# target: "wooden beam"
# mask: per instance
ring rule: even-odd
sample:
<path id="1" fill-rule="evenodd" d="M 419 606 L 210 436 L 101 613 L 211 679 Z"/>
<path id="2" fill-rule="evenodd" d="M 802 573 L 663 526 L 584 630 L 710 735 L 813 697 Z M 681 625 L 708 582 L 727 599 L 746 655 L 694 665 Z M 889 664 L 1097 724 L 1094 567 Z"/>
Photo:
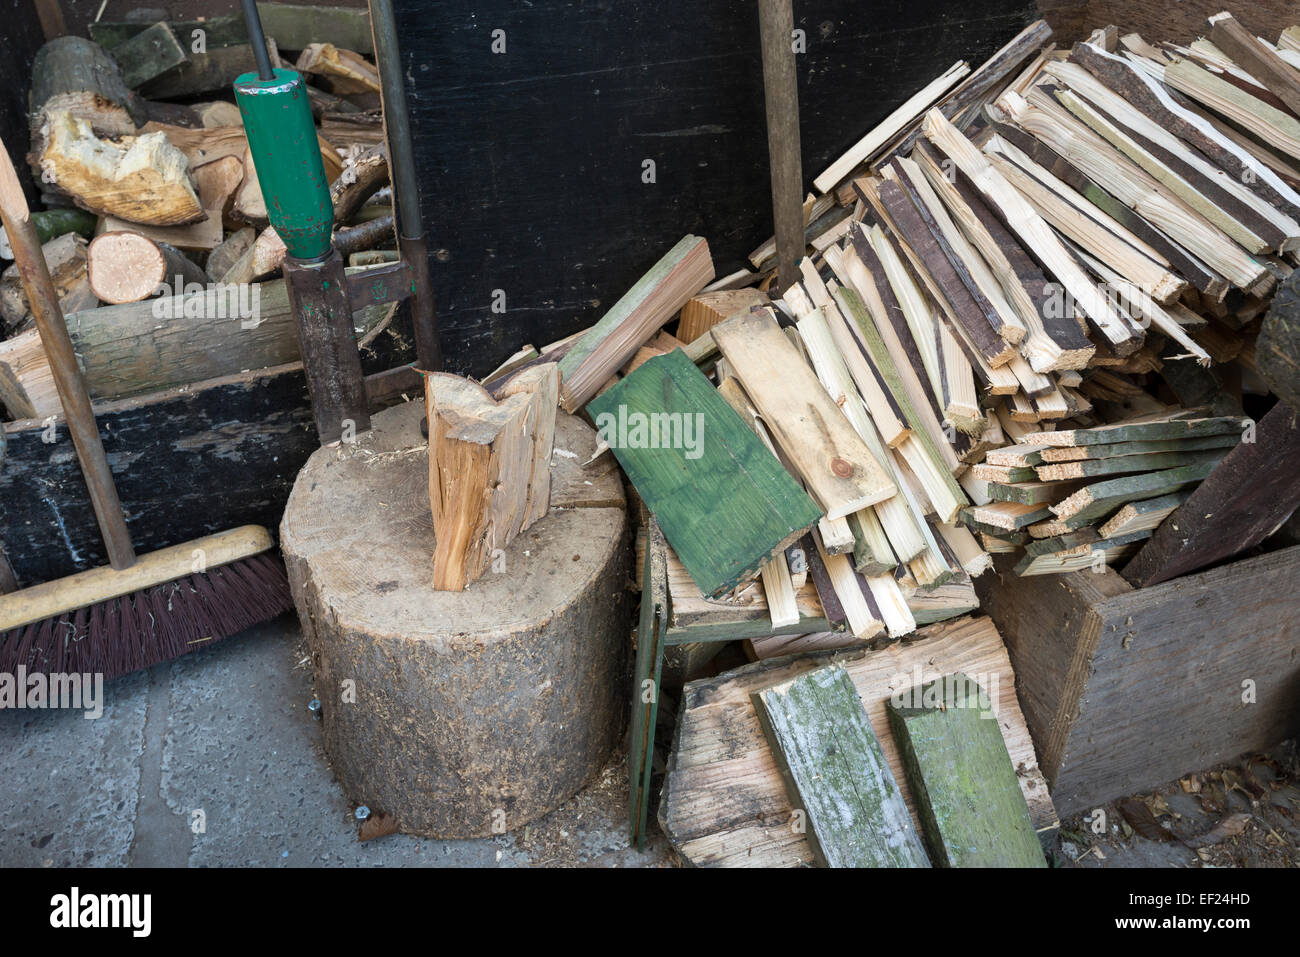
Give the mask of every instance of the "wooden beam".
<path id="1" fill-rule="evenodd" d="M 925 851 L 851 679 L 842 667 L 834 665 L 802 674 L 752 694 L 755 711 L 785 780 L 791 804 L 805 814 L 809 844 L 819 865 L 829 867 L 929 867 Z"/>
<path id="2" fill-rule="evenodd" d="M 923 833 L 931 858 L 940 867 L 1043 867 L 1047 866 L 997 720 L 992 720 L 991 699 L 973 679 L 956 672 L 892 697 L 888 709 L 889 722 L 899 743 L 906 775 L 917 803 Z"/>

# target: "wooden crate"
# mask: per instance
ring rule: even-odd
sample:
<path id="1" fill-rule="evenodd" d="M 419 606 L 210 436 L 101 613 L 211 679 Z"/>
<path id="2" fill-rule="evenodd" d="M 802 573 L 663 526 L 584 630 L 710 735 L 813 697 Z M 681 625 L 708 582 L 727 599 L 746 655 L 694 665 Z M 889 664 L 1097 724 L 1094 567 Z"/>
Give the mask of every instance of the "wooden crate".
<path id="1" fill-rule="evenodd" d="M 983 608 L 995 621 L 1005 641 L 1015 671 L 1019 699 L 1058 811 L 1064 816 L 1167 783 L 1180 776 L 1277 743 L 1300 729 L 1300 548 L 1295 546 L 1144 589 L 1134 589 L 1113 569 L 1024 578 L 1015 576 L 1004 556 L 977 584 Z"/>

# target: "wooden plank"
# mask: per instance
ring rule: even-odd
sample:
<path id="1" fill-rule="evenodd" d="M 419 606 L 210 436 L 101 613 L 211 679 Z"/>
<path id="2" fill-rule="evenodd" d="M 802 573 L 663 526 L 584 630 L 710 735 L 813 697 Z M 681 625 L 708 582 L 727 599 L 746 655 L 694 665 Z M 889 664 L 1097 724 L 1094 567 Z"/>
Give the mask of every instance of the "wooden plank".
<path id="1" fill-rule="evenodd" d="M 1169 495 L 1125 505 L 1098 529 L 1100 536 L 1106 539 L 1115 538 L 1146 530 L 1153 530 L 1188 498 L 1189 492 L 1177 492 Z"/>
<path id="2" fill-rule="evenodd" d="M 706 239 L 688 234 L 665 253 L 559 361 L 562 407 L 571 412 L 583 407 L 609 377 L 631 359 L 638 348 L 658 330 L 696 293 L 715 275 Z"/>
<path id="3" fill-rule="evenodd" d="M 1045 464 L 1035 467 L 1040 482 L 1060 482 L 1111 475 L 1160 470 L 1208 462 L 1216 462 L 1226 454 L 1223 447 L 1197 451 L 1184 451 L 1180 450 L 1121 456 L 1107 458 Z"/>
<path id="4" fill-rule="evenodd" d="M 929 863 L 900 792 L 851 679 L 842 666 L 834 665 L 812 671 L 756 692 L 752 697 L 757 715 L 786 782 L 790 802 L 806 816 L 808 842 L 819 865 L 829 867 L 929 867 Z"/>
<path id="5" fill-rule="evenodd" d="M 298 471 L 318 445 L 304 378 L 299 366 L 281 366 L 188 385 L 159 393 L 95 405 L 96 417 L 136 549 L 145 553 L 248 523 L 276 528 Z M 7 448 L 0 474 L 0 500 L 4 501 L 5 521 L 0 537 L 19 584 L 25 587 L 108 563 L 81 471 L 60 413 L 55 419 L 52 444 L 46 420 L 3 423 Z"/>
<path id="6" fill-rule="evenodd" d="M 1077 488 L 1077 483 L 1058 481 L 1044 481 L 1040 482 L 1012 483 L 988 482 L 989 495 L 996 501 L 1017 503 L 1025 505 L 1034 505 L 1051 504 L 1065 497 Z"/>
<path id="7" fill-rule="evenodd" d="M 1015 567 L 1014 572 L 1021 577 L 1064 574 L 1075 571 L 1088 570 L 1094 572 L 1100 568 L 1116 565 L 1134 553 L 1151 534 L 1148 529 L 1121 536 L 1117 536 L 1109 539 L 1034 555 L 1028 553 Z M 1095 529 L 1079 529 L 1096 536 Z"/>
<path id="8" fill-rule="evenodd" d="M 123 82 L 130 88 L 134 89 L 147 81 L 188 60 L 186 51 L 169 25 L 163 22 L 153 24 L 112 50 L 112 55 L 122 69 Z"/>
<path id="9" fill-rule="evenodd" d="M 1241 439 L 1238 431 L 1224 433 L 1224 434 L 1185 439 L 1131 441 L 1108 444 L 1061 447 L 1042 447 L 1039 456 L 1041 462 L 1035 464 L 1086 460 L 1175 451 L 1192 451 L 1233 446 Z"/>
<path id="10" fill-rule="evenodd" d="M 985 675 L 1013 763 L 1022 770 L 1019 780 L 1038 830 L 1055 827 L 1055 815 L 1016 701 L 1015 680 L 995 629 L 986 618 L 960 618 L 924 629 L 909 642 L 896 642 L 874 651 L 822 652 L 758 663 L 712 678 L 690 683 L 683 690 L 677 744 L 669 763 L 660 810 L 660 823 L 679 854 L 690 864 L 702 866 L 797 866 L 814 860 L 805 835 L 791 828 L 793 810 L 778 768 L 768 749 L 750 699 L 752 692 L 826 664 L 841 663 L 851 678 L 915 821 L 915 796 L 904 779 L 896 742 L 885 714 L 888 700 L 899 687 L 899 677 L 919 683 L 953 671 Z"/>
<path id="11" fill-rule="evenodd" d="M 679 349 L 667 355 L 653 358 L 589 403 L 594 422 L 689 572 L 707 596 L 722 593 L 757 575 L 761 566 L 802 535 L 819 517 L 819 510 L 758 438 Z"/>
<path id="12" fill-rule="evenodd" d="M 1005 532 L 1015 531 L 1048 517 L 1049 513 L 1049 506 L 1045 504 L 1023 504 L 1015 502 L 1001 501 L 982 506 L 972 506 L 962 511 L 962 520 L 968 524 L 993 528 Z"/>
<path id="13" fill-rule="evenodd" d="M 761 414 L 773 438 L 801 476 L 828 518 L 840 518 L 894 496 L 898 489 L 787 338 L 769 313 L 738 314 L 711 329 L 712 335 Z"/>
<path id="14" fill-rule="evenodd" d="M 1253 434 L 1232 450 L 1178 510 L 1169 517 L 1123 572 L 1128 580 L 1138 586 L 1156 585 L 1235 555 L 1255 545 L 1277 529 L 1300 504 L 1300 484 L 1295 480 L 1300 464 L 1300 413 L 1280 402 L 1261 419 Z"/>
<path id="15" fill-rule="evenodd" d="M 1260 83 L 1282 100 L 1293 113 L 1300 114 L 1300 75 L 1293 66 L 1280 57 L 1273 48 L 1262 43 L 1229 13 L 1223 12 L 1210 17 L 1209 22 L 1212 26 L 1210 40 Z"/>
<path id="16" fill-rule="evenodd" d="M 1215 110 L 1267 144 L 1292 157 L 1300 157 L 1300 121 L 1254 96 L 1243 91 L 1218 75 L 1212 73 L 1190 60 L 1176 59 L 1164 69 L 1163 78 L 1170 86 Z"/>
<path id="17" fill-rule="evenodd" d="M 1208 461 L 1203 463 L 1132 476 L 1110 479 L 1087 486 L 1061 502 L 1051 507 L 1051 511 L 1070 528 L 1078 528 L 1104 517 L 1128 502 L 1157 497 L 1201 481 L 1213 471 L 1215 462 Z"/>
<path id="18" fill-rule="evenodd" d="M 1016 773 L 991 708 L 991 698 L 973 679 L 956 672 L 911 690 L 907 705 L 892 699 L 887 713 L 903 756 L 903 763 L 913 792 L 918 798 L 918 809 L 929 854 L 939 867 L 1047 867 Z"/>
<path id="19" fill-rule="evenodd" d="M 868 159 L 926 110 L 935 100 L 970 72 L 969 65 L 964 61 L 958 61 L 944 73 L 921 89 L 875 127 L 815 179 L 814 184 L 820 193 L 828 193 L 860 163 Z"/>
<path id="20" fill-rule="evenodd" d="M 1228 416 L 1196 419 L 1176 419 L 1161 421 L 1116 424 L 1087 429 L 1067 429 L 1030 433 L 1021 439 L 1025 444 L 1055 447 L 1108 445 L 1141 441 L 1168 441 L 1242 433 L 1251 424 L 1249 419 Z"/>

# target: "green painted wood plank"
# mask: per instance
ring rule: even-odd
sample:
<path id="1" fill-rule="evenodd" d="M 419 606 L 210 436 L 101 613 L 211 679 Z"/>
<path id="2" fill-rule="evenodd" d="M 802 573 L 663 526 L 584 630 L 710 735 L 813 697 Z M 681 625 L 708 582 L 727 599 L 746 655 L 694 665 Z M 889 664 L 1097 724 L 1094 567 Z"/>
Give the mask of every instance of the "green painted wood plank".
<path id="1" fill-rule="evenodd" d="M 927 848 L 936 867 L 1047 867 L 1019 782 L 986 694 L 974 680 L 959 672 L 935 680 L 891 700 L 887 711 L 918 813 Z"/>
<path id="2" fill-rule="evenodd" d="M 1076 446 L 1110 444 L 1135 441 L 1162 441 L 1243 432 L 1251 420 L 1237 417 L 1214 417 L 1199 419 L 1179 419 L 1157 422 L 1112 425 L 1093 428 L 1034 433 L 1023 436 L 1021 441 L 1026 444 L 1049 446 Z"/>
<path id="3" fill-rule="evenodd" d="M 114 49 L 112 55 L 122 69 L 124 83 L 132 89 L 178 65 L 187 61 L 188 55 L 170 26 L 162 21 L 153 24 Z"/>
<path id="4" fill-rule="evenodd" d="M 621 325 L 672 272 L 701 240 L 698 236 L 688 234 L 681 239 L 610 308 L 574 345 L 559 361 L 559 369 L 562 379 L 571 379 L 580 366 L 611 333 Z"/>
<path id="5" fill-rule="evenodd" d="M 1051 508 L 1070 529 L 1081 528 L 1109 515 L 1123 505 L 1131 502 L 1162 496 L 1203 480 L 1212 472 L 1218 460 L 1188 466 L 1101 481 L 1087 486 Z"/>
<path id="6" fill-rule="evenodd" d="M 1123 442 L 1048 450 L 1040 455 L 1041 463 L 1063 461 L 1088 460 L 1166 452 L 1194 451 L 1235 446 L 1242 436 L 1235 430 L 1222 434 L 1189 439 L 1154 440 Z"/>
<path id="7" fill-rule="evenodd" d="M 1061 500 L 1077 488 L 1078 483 L 1069 481 L 1061 482 L 1031 482 L 1021 483 L 987 482 L 987 491 L 992 500 L 1029 505 L 1051 504 Z"/>
<path id="8" fill-rule="evenodd" d="M 819 865 L 829 867 L 929 867 L 929 863 L 901 793 L 849 675 L 841 665 L 818 669 L 753 694 L 751 698 L 773 755 L 781 769 L 792 805 L 803 812 L 807 838 Z"/>
<path id="9" fill-rule="evenodd" d="M 681 350 L 651 359 L 587 405 L 588 412 L 680 559 L 705 596 L 715 596 L 756 575 L 763 564 L 801 536 L 822 514 L 810 497 Z"/>
<path id="10" fill-rule="evenodd" d="M 1158 471 L 1177 467 L 1217 461 L 1227 453 L 1227 447 L 1221 447 L 1200 451 L 1177 451 L 1130 455 L 1101 459 L 1090 459 L 1071 462 L 1048 463 L 1035 467 L 1042 482 L 1067 481 L 1130 473 Z"/>

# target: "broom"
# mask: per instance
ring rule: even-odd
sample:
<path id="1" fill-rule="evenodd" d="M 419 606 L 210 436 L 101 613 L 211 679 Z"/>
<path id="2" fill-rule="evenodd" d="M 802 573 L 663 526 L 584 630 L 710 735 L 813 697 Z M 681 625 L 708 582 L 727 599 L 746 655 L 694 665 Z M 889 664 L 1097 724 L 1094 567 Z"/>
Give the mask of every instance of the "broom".
<path id="1" fill-rule="evenodd" d="M 272 551 L 273 542 L 265 527 L 245 526 L 136 557 L 80 368 L 27 204 L 7 151 L 0 147 L 0 213 L 50 367 L 111 564 L 0 596 L 0 672 L 87 673 L 115 677 L 179 656 L 281 614 L 293 607 L 284 568 Z"/>

